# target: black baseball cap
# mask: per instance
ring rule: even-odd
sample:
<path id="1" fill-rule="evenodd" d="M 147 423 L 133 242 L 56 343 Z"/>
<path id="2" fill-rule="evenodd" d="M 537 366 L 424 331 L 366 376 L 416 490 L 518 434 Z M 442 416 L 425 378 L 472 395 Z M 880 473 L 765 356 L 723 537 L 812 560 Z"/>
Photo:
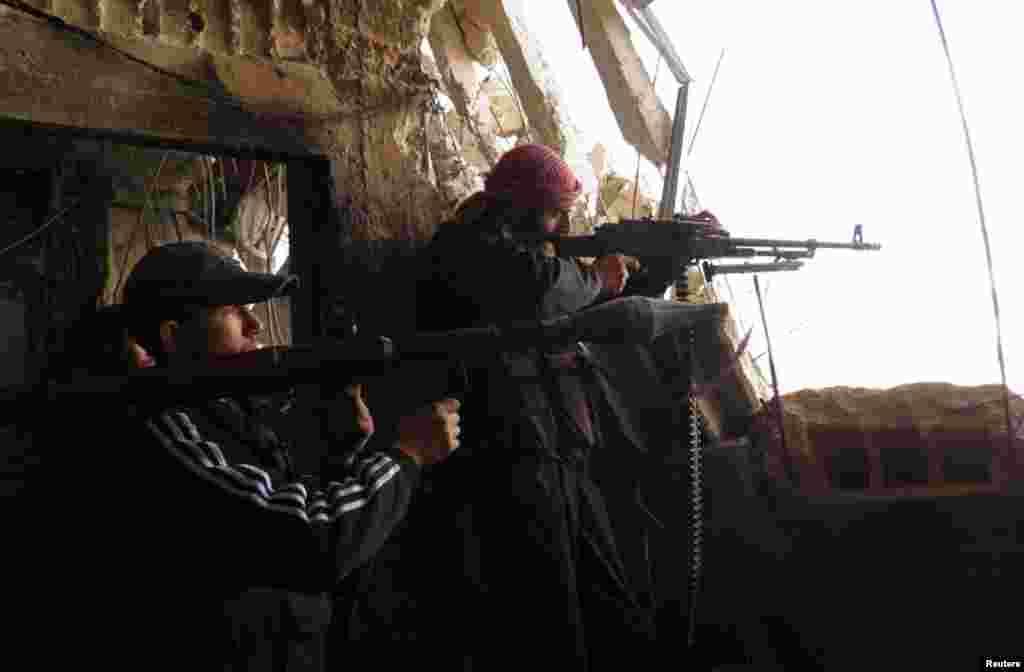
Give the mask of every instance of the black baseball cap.
<path id="1" fill-rule="evenodd" d="M 163 244 L 148 251 L 131 271 L 124 287 L 122 308 L 132 313 L 139 311 L 148 313 L 166 308 L 194 306 L 246 305 L 285 295 L 298 286 L 298 276 L 249 272 L 236 260 L 219 253 L 208 243 L 201 241 L 181 241 Z"/>

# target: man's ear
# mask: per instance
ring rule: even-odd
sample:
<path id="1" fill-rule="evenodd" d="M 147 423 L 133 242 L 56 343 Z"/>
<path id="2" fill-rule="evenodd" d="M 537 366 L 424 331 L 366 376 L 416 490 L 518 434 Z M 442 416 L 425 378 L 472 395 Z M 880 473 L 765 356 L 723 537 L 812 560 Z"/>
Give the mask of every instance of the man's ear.
<path id="1" fill-rule="evenodd" d="M 158 328 L 161 345 L 163 352 L 169 354 L 178 352 L 178 343 L 180 324 L 174 320 L 165 320 L 160 323 Z"/>

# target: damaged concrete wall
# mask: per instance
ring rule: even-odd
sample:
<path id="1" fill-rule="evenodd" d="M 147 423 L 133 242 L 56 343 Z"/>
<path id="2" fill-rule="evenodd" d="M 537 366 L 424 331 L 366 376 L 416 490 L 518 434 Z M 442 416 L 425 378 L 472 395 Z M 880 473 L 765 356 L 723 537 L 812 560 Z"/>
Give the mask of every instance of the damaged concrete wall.
<path id="1" fill-rule="evenodd" d="M 782 455 L 777 435 L 772 437 L 771 450 L 778 451 L 777 462 L 790 462 L 802 490 L 813 493 L 833 489 L 860 490 L 870 492 L 950 492 L 998 490 L 1024 477 L 1024 445 L 1019 437 L 1010 450 L 1000 386 L 957 386 L 946 383 L 917 383 L 886 389 L 834 387 L 796 392 L 783 397 L 787 455 Z M 1012 399 L 1010 409 L 1016 420 L 1024 416 L 1024 400 Z M 764 423 L 771 426 L 772 418 L 765 418 Z"/>
<path id="2" fill-rule="evenodd" d="M 572 129 L 567 110 L 556 82 L 548 74 L 540 44 L 529 35 L 524 0 L 464 0 L 463 5 L 467 23 L 488 26 L 508 69 L 512 84 L 528 122 L 531 141 L 547 145 L 564 157 L 572 151 Z"/>
<path id="3" fill-rule="evenodd" d="M 436 61 L 438 73 L 455 108 L 452 120 L 458 122 L 459 132 L 479 154 L 478 165 L 492 167 L 498 159 L 499 151 L 494 138 L 494 126 L 488 98 L 483 96 L 482 83 L 477 74 L 477 58 L 471 53 L 463 26 L 464 18 L 458 14 L 454 3 L 449 2 L 443 9 L 435 14 L 431 22 L 429 37 L 430 48 Z"/>
<path id="4" fill-rule="evenodd" d="M 0 116 L 67 125 L 135 131 L 149 136 L 222 142 L 231 145 L 262 144 L 331 157 L 338 194 L 367 212 L 359 237 L 425 237 L 431 233 L 444 203 L 425 166 L 430 164 L 424 130 L 434 82 L 424 74 L 419 49 L 433 15 L 445 0 L 389 0 L 380 2 L 275 0 L 266 2 L 243 0 L 38 0 L 33 4 L 74 26 L 93 31 L 118 48 L 165 71 L 161 73 L 12 9 L 0 9 L 0 72 L 6 76 L 0 88 Z M 177 74 L 200 82 L 194 86 L 173 78 Z"/>
<path id="5" fill-rule="evenodd" d="M 449 132 L 453 134 L 465 160 L 480 173 L 491 169 L 502 152 L 519 143 L 530 142 L 545 144 L 571 162 L 575 156 L 576 129 L 571 122 L 560 88 L 544 58 L 540 42 L 530 35 L 525 3 L 518 0 L 452 0 L 432 18 L 429 41 L 445 91 L 453 107 L 447 115 Z"/>
<path id="6" fill-rule="evenodd" d="M 539 42 L 529 35 L 526 4 L 519 0 L 384 0 L 368 3 L 345 0 L 38 0 L 33 4 L 72 25 L 89 30 L 138 59 L 162 68 L 163 73 L 125 60 L 84 39 L 72 49 L 45 44 L 68 41 L 69 35 L 11 10 L 0 9 L 9 39 L 0 66 L 16 78 L 15 95 L 5 97 L 0 114 L 46 122 L 136 131 L 160 137 L 202 139 L 242 146 L 252 141 L 330 156 L 339 197 L 361 210 L 356 239 L 423 239 L 431 234 L 437 220 L 479 183 L 465 168 L 486 171 L 509 144 L 525 138 L 551 146 L 569 159 L 573 156 L 574 131 L 556 82 L 544 61 Z M 445 127 L 437 102 L 437 91 L 444 90 L 456 108 Z M 426 36 L 437 62 L 437 79 L 419 49 Z M 47 88 L 61 89 L 63 106 L 54 110 L 54 98 L 40 93 Z M 199 82 L 173 81 L 176 74 Z M 438 141 L 440 130 L 453 137 Z"/>
<path id="7" fill-rule="evenodd" d="M 708 381 L 697 388 L 696 401 L 703 417 L 706 431 L 715 437 L 726 438 L 746 435 L 753 417 L 761 406 L 761 400 L 770 396 L 750 352 L 745 349 L 743 342 L 745 334 L 740 333 L 731 305 L 729 313 L 707 333 L 699 344 L 697 353 L 701 368 L 705 370 L 701 377 Z M 722 302 L 712 285 L 705 283 L 703 273 L 695 267 L 688 271 L 686 302 L 701 304 Z"/>

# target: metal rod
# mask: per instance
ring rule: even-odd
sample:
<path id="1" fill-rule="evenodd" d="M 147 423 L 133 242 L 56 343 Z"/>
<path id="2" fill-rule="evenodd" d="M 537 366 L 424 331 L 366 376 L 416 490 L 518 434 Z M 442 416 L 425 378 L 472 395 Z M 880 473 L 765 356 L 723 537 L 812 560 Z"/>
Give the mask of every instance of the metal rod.
<path id="1" fill-rule="evenodd" d="M 683 86 L 688 85 L 692 79 L 687 72 L 671 41 L 659 20 L 650 7 L 639 8 L 639 12 L 655 37 L 655 46 L 664 57 L 677 82 Z"/>
<path id="2" fill-rule="evenodd" d="M 653 45 L 657 48 L 658 44 L 657 38 L 652 29 L 647 24 L 643 17 L 640 16 L 637 9 L 633 6 L 627 3 L 625 7 L 630 16 L 633 18 L 637 25 L 651 43 Z M 661 54 L 661 50 L 659 48 L 659 54 Z"/>
<path id="3" fill-rule="evenodd" d="M 659 211 L 659 217 L 663 219 L 670 219 L 673 215 L 677 193 L 684 135 L 688 95 L 688 81 L 680 85 L 677 95 L 676 108 L 672 131 L 670 151 L 668 159 L 666 179 Z"/>
<path id="4" fill-rule="evenodd" d="M 758 276 L 754 275 L 754 284 L 758 300 L 761 317 L 766 340 L 768 357 L 773 389 L 775 397 L 775 411 L 780 433 L 781 444 L 784 458 L 788 457 L 788 453 L 785 435 L 784 422 L 784 417 L 782 407 L 782 402 L 778 385 L 778 381 L 770 338 Z"/>

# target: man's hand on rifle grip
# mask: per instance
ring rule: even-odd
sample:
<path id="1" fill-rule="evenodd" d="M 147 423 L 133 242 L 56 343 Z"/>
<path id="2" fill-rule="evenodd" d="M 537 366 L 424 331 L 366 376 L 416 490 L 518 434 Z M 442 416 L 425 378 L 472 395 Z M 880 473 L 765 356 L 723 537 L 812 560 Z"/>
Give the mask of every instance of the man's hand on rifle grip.
<path id="1" fill-rule="evenodd" d="M 362 384 L 352 384 L 344 388 L 344 400 L 347 400 L 348 410 L 354 417 L 354 429 L 364 436 L 369 437 L 374 433 L 375 429 L 373 418 L 364 395 L 364 388 Z"/>
<path id="2" fill-rule="evenodd" d="M 689 217 L 690 219 L 701 220 L 713 231 L 722 235 L 728 236 L 730 234 L 721 225 L 716 216 L 708 210 L 703 210 L 698 213 Z"/>
<path id="3" fill-rule="evenodd" d="M 604 289 L 602 293 L 604 296 L 613 297 L 620 295 L 624 289 L 629 276 L 629 270 L 624 256 L 620 254 L 614 254 L 599 258 L 592 266 L 602 279 Z"/>
<path id="4" fill-rule="evenodd" d="M 364 386 L 360 384 L 351 384 L 336 392 L 325 391 L 316 411 L 327 434 L 334 442 L 342 444 L 345 450 L 354 451 L 361 449 L 375 432 L 374 420 L 366 402 Z"/>
<path id="5" fill-rule="evenodd" d="M 399 421 L 398 448 L 406 455 L 422 466 L 435 464 L 443 461 L 460 446 L 460 418 L 458 411 L 462 402 L 453 398 L 447 398 L 422 407 L 413 415 L 402 417 Z"/>

